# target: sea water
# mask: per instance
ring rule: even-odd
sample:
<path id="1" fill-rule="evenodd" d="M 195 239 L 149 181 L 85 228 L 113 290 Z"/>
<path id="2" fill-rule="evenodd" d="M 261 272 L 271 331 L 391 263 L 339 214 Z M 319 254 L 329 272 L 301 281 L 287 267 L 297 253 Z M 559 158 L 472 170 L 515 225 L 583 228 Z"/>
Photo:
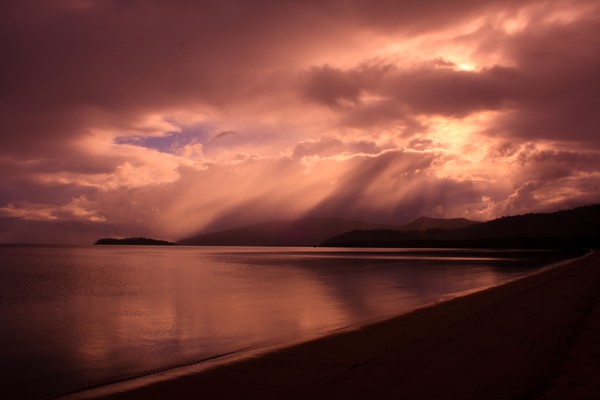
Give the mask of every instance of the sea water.
<path id="1" fill-rule="evenodd" d="M 530 273 L 560 258 L 556 253 L 476 250 L 358 249 L 236 247 L 74 246 L 17 246 L 1 245 L 0 250 L 0 385 L 13 396 L 25 398 L 50 398 L 79 389 L 233 354 L 241 354 L 250 350 L 324 335 L 343 328 L 357 326 L 412 310 L 475 289 L 497 285 Z"/>

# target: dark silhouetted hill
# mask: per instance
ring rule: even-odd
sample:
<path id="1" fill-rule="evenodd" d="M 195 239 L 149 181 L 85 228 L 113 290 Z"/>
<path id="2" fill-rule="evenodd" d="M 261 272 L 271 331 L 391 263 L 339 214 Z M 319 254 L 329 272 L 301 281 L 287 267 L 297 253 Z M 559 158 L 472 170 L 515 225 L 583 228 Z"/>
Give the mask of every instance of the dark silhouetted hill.
<path id="1" fill-rule="evenodd" d="M 177 242 L 182 245 L 225 246 L 310 246 L 317 245 L 327 238 L 349 230 L 360 229 L 375 229 L 394 226 L 337 218 L 306 218 L 294 221 L 274 221 L 221 231 L 197 235 Z"/>
<path id="2" fill-rule="evenodd" d="M 479 223 L 474 221 L 463 218 L 454 218 L 448 219 L 424 217 L 420 217 L 405 225 L 399 227 L 396 229 L 403 231 L 424 231 L 430 229 L 455 229 L 467 227 Z"/>
<path id="3" fill-rule="evenodd" d="M 559 211 L 551 213 L 536 213 L 514 216 L 504 217 L 486 222 L 455 229 L 430 229 L 419 231 L 406 231 L 390 229 L 378 230 L 355 230 L 332 237 L 321 244 L 324 246 L 339 247 L 580 247 L 598 247 L 600 232 L 600 205 L 592 205 L 568 210 Z"/>
<path id="4" fill-rule="evenodd" d="M 373 223 L 362 221 L 337 218 L 305 218 L 293 221 L 274 221 L 221 231 L 196 235 L 176 242 L 183 245 L 225 246 L 311 246 L 320 244 L 328 238 L 348 231 L 360 230 L 392 229 L 396 230 L 415 229 L 419 227 L 459 227 L 471 225 L 476 222 L 463 219 L 445 219 L 420 218 L 404 226 L 399 226 Z"/>
<path id="5" fill-rule="evenodd" d="M 175 243 L 170 242 L 162 240 L 159 240 L 142 237 L 137 237 L 133 238 L 124 238 L 120 239 L 114 238 L 106 238 L 98 239 L 95 243 L 95 245 L 175 245 Z"/>

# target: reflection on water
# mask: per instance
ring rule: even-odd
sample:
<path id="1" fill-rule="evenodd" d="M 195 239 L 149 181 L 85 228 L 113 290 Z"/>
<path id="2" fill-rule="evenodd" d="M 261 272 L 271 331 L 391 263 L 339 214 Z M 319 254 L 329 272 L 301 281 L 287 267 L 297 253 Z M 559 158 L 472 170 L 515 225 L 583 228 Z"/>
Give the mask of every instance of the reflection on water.
<path id="1" fill-rule="evenodd" d="M 408 311 L 452 294 L 485 286 L 495 285 L 528 273 L 551 260 L 546 253 L 501 252 L 448 250 L 413 251 L 352 249 L 344 250 L 297 248 L 88 247 L 0 246 L 0 318 L 1 322 L 0 384 L 25 398 L 54 396 L 69 390 L 184 364 L 231 352 L 325 333 L 341 328 Z"/>

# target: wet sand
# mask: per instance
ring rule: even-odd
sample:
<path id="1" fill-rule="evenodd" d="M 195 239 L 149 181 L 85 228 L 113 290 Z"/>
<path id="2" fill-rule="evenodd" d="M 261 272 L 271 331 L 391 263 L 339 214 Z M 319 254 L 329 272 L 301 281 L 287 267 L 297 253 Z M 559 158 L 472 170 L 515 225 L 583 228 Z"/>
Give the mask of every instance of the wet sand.
<path id="1" fill-rule="evenodd" d="M 221 366 L 203 372 L 156 383 L 104 397 L 111 399 L 213 398 L 217 399 L 384 399 L 396 398 L 419 399 L 450 398 L 462 399 L 600 399 L 600 253 L 596 252 L 586 257 L 557 268 L 497 287 L 446 302 L 354 331 L 340 333 L 235 363 Z"/>

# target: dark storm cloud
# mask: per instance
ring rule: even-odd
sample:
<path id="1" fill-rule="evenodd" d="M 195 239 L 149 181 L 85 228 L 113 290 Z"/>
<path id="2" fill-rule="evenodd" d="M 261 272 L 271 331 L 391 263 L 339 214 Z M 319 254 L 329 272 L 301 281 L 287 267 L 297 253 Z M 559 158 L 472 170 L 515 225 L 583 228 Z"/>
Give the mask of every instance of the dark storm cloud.
<path id="1" fill-rule="evenodd" d="M 294 68 L 311 53 L 342 43 L 341 35 L 360 29 L 385 32 L 409 30 L 423 32 L 458 23 L 474 15 L 526 2 L 434 1 L 421 2 L 395 1 L 341 1 L 307 2 L 232 1 L 214 2 L 107 1 L 7 2 L 2 5 L 2 62 L 0 105 L 3 128 L 0 138 L 3 147 L 27 154 L 45 146 L 59 148 L 62 141 L 89 133 L 90 128 L 106 127 L 115 128 L 127 133 L 141 128 L 134 121 L 148 111 L 185 106 L 192 109 L 206 103 L 222 106 L 268 89 L 269 73 L 275 68 Z M 400 113 L 418 113 L 463 116 L 473 111 L 502 108 L 509 99 L 527 108 L 507 119 L 503 126 L 512 131 L 558 137 L 568 128 L 590 133 L 599 124 L 590 107 L 596 100 L 598 56 L 597 45 L 597 20 L 590 21 L 530 35 L 528 31 L 504 45 L 514 54 L 522 78 L 510 84 L 510 69 L 497 67 L 478 73 L 425 68 L 409 72 L 397 71 L 382 82 L 389 65 L 344 71 L 328 66 L 312 68 L 305 90 L 306 96 L 329 105 L 358 104 L 362 93 L 372 91 L 392 98 L 393 104 L 365 105 L 358 110 L 368 122 Z M 554 111 L 560 106 L 566 116 L 560 119 Z M 554 84 L 554 92 L 548 93 L 548 85 Z"/>
<path id="2" fill-rule="evenodd" d="M 507 40 L 504 44 L 515 62 L 515 68 L 520 71 L 521 77 L 513 95 L 513 112 L 500 119 L 502 133 L 533 139 L 542 138 L 565 140 L 583 140 L 598 143 L 600 128 L 600 114 L 596 111 L 600 100 L 600 14 L 596 12 L 587 14 L 581 19 L 568 23 L 534 28 Z"/>
<path id="3" fill-rule="evenodd" d="M 524 151 L 518 155 L 518 162 L 523 166 L 523 171 L 533 176 L 538 180 L 542 180 L 546 181 L 574 176 L 588 172 L 593 172 L 600 171 L 600 158 L 596 152 L 589 152 L 579 151 L 579 152 L 560 150 L 544 150 L 540 151 Z"/>
<path id="4" fill-rule="evenodd" d="M 597 154 L 600 114 L 595 110 L 600 101 L 600 11 L 596 1 L 360 0 L 293 1 L 239 0 L 207 1 L 25 0 L 0 2 L 0 213 L 16 233 L 53 223 L 39 219 L 77 220 L 80 228 L 96 223 L 138 232 L 172 225 L 173 235 L 223 223 L 230 225 L 305 214 L 330 214 L 369 219 L 412 218 L 417 213 L 457 214 L 457 210 L 493 203 L 487 218 L 504 212 L 556 206 L 598 198 Z M 467 148 L 436 135 L 434 119 L 451 122 L 463 136 L 474 131 Z M 490 159 L 480 160 L 481 170 L 500 171 L 476 180 L 468 170 L 470 153 L 480 148 Z M 181 143 L 170 146 L 168 154 L 155 151 L 147 138 L 159 138 L 182 135 Z M 461 52 L 482 62 L 465 71 L 453 57 Z M 483 111 L 494 116 L 463 130 L 460 123 Z M 208 137 L 234 130 L 244 135 L 225 135 L 208 150 Z M 22 218 L 30 227 L 16 228 Z"/>
<path id="5" fill-rule="evenodd" d="M 493 30 L 480 45 L 480 52 L 502 49 L 506 57 L 506 65 L 489 66 L 476 71 L 459 71 L 451 61 L 439 59 L 418 66 L 404 67 L 399 65 L 363 64 L 351 69 L 334 68 L 330 66 L 314 67 L 306 74 L 304 95 L 314 101 L 333 107 L 346 114 L 345 120 L 356 126 L 394 121 L 410 121 L 416 115 L 439 115 L 462 118 L 478 111 L 500 111 L 505 112 L 489 130 L 490 134 L 536 139 L 576 141 L 580 140 L 597 141 L 600 124 L 600 115 L 595 108 L 600 102 L 600 14 L 597 10 L 571 22 L 537 23 L 533 21 L 524 30 L 511 35 Z M 376 101 L 362 101 L 370 96 L 379 97 Z"/>
<path id="6" fill-rule="evenodd" d="M 304 94 L 310 99 L 335 108 L 348 115 L 345 120 L 356 126 L 394 121 L 412 121 L 415 115 L 438 115 L 459 118 L 481 111 L 508 111 L 507 116 L 500 118 L 500 126 L 492 130 L 503 129 L 502 133 L 527 138 L 539 138 L 573 140 L 596 138 L 595 132 L 600 131 L 600 114 L 596 112 L 596 104 L 600 104 L 600 79 L 597 73 L 600 68 L 600 51 L 593 52 L 590 43 L 579 43 L 568 49 L 553 45 L 549 38 L 546 48 L 550 60 L 540 60 L 539 64 L 529 65 L 525 61 L 516 67 L 495 66 L 478 71 L 461 71 L 446 67 L 432 68 L 426 65 L 408 72 L 392 66 L 375 70 L 370 67 L 360 66 L 351 70 L 336 70 L 327 66 L 309 72 Z M 361 101 L 361 96 L 366 97 L 370 95 L 382 97 L 374 102 Z M 589 37 L 600 37 L 600 29 L 593 35 L 588 31 L 587 42 L 595 42 Z"/>
<path id="7" fill-rule="evenodd" d="M 493 67 L 480 72 L 460 71 L 446 68 L 424 69 L 406 74 L 401 74 L 395 78 L 390 94 L 397 101 L 405 105 L 414 113 L 430 115 L 441 115 L 453 117 L 463 117 L 475 112 L 490 110 L 500 110 L 504 108 L 506 101 L 510 99 L 511 90 L 516 78 L 516 73 L 508 68 L 498 67 Z"/>
<path id="8" fill-rule="evenodd" d="M 344 43 L 340 36 L 361 29 L 391 31 L 436 29 L 447 24 L 455 24 L 473 13 L 495 7 L 494 2 L 460 1 L 450 3 L 436 0 L 416 3 L 407 1 L 321 1 L 317 2 L 273 1 L 170 2 L 154 1 L 36 1 L 2 2 L 2 62 L 0 103 L 4 127 L 2 144 L 6 147 L 27 147 L 35 140 L 49 142 L 83 134 L 89 127 L 115 125 L 124 130 L 132 129 L 130 122 L 136 115 L 152 109 L 208 102 L 221 105 L 241 100 L 260 85 L 265 66 L 269 70 L 298 64 L 309 53 Z M 357 95 L 350 89 L 344 96 L 351 100 Z"/>
<path id="9" fill-rule="evenodd" d="M 380 85 L 388 69 L 393 68 L 393 65 L 372 65 L 366 64 L 351 70 L 343 70 L 326 65 L 321 67 L 313 67 L 308 71 L 304 77 L 304 95 L 309 99 L 326 105 L 332 107 L 341 107 L 345 104 L 350 104 L 357 105 L 360 101 L 361 94 L 371 91 Z"/>
<path id="10" fill-rule="evenodd" d="M 363 65 L 351 70 L 334 69 L 328 66 L 313 69 L 308 73 L 304 93 L 309 99 L 337 109 L 348 114 L 345 118 L 346 123 L 356 126 L 375 125 L 388 122 L 401 121 L 408 125 L 423 128 L 413 117 L 420 115 L 438 115 L 450 117 L 464 117 L 479 111 L 498 110 L 504 109 L 514 97 L 514 93 L 520 82 L 519 73 L 511 68 L 497 66 L 485 69 L 479 72 L 454 70 L 451 66 L 425 63 L 408 71 L 392 65 Z M 368 96 L 377 96 L 376 100 L 370 102 Z M 342 104 L 347 106 L 344 110 Z"/>

